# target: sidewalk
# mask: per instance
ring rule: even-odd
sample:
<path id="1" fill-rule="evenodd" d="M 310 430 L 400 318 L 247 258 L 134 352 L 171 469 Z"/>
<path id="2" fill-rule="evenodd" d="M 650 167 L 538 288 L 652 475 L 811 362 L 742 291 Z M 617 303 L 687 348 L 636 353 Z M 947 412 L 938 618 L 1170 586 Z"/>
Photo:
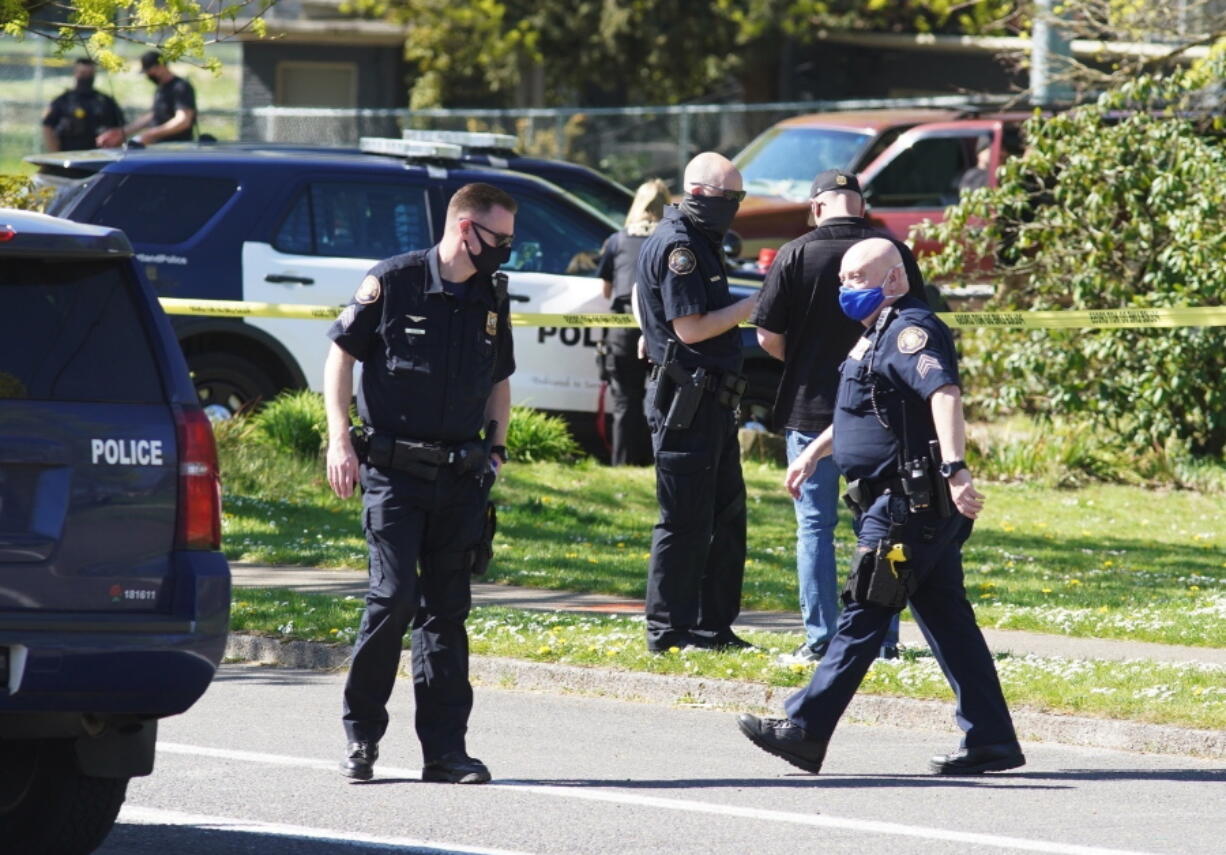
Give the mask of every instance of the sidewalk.
<path id="1" fill-rule="evenodd" d="M 984 628 L 983 632 L 989 646 L 995 652 L 1010 652 L 1016 655 L 1033 654 L 1046 657 L 1117 660 L 1138 659 L 1166 662 L 1189 662 L 1226 666 L 1226 649 L 1182 646 L 1093 638 L 1079 638 L 1041 633 Z M 494 605 L 520 609 L 636 615 L 643 613 L 643 601 L 605 595 L 534 589 L 478 582 L 473 584 L 473 605 Z M 363 596 L 367 587 L 365 572 L 231 563 L 234 587 L 284 588 L 300 592 Z M 737 626 L 752 630 L 801 633 L 799 614 L 792 612 L 756 612 L 742 611 Z M 904 645 L 925 646 L 925 642 L 914 622 L 903 621 L 899 637 Z"/>

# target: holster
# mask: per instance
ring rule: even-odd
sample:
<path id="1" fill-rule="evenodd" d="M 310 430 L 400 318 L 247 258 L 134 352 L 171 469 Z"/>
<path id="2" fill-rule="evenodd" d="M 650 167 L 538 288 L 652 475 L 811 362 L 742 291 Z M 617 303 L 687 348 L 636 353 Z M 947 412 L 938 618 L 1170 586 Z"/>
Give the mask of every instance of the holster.
<path id="1" fill-rule="evenodd" d="M 917 583 L 910 568 L 910 550 L 907 545 L 887 538 L 879 542 L 875 550 L 861 553 L 859 558 L 848 579 L 841 596 L 844 604 L 857 603 L 876 606 L 901 611 L 906 605 L 908 596 L 914 592 Z"/>
<path id="2" fill-rule="evenodd" d="M 493 541 L 497 528 L 497 520 L 496 507 L 493 502 L 487 502 L 484 512 L 483 529 L 481 538 L 474 548 L 474 552 L 471 572 L 473 576 L 483 576 L 487 571 L 493 556 Z"/>

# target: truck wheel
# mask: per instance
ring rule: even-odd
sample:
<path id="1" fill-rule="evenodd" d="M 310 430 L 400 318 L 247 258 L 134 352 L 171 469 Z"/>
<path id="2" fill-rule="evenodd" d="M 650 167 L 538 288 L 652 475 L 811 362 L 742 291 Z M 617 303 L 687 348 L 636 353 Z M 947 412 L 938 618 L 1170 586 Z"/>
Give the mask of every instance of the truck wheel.
<path id="1" fill-rule="evenodd" d="M 204 353 L 187 356 L 188 365 L 201 405 L 210 419 L 214 421 L 226 420 L 239 413 L 275 396 L 279 389 L 263 369 L 241 357 L 223 353 Z"/>
<path id="2" fill-rule="evenodd" d="M 95 850 L 110 832 L 126 794 L 128 778 L 100 778 L 84 775 L 77 768 L 73 743 L 70 739 L 8 742 L 0 751 L 2 758 L 0 777 L 0 840 L 5 841 L 5 851 L 39 853 L 43 855 L 87 855 Z"/>

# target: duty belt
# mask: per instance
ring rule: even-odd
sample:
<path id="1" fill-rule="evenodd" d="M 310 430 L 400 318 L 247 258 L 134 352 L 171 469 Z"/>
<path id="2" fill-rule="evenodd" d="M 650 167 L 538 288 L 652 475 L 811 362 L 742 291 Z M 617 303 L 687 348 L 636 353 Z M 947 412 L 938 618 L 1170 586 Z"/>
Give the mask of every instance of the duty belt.
<path id="1" fill-rule="evenodd" d="M 878 498 L 887 493 L 902 495 L 902 480 L 896 476 L 875 479 L 863 478 L 847 483 L 847 489 L 842 498 L 845 503 L 852 512 L 858 516 L 864 514 Z"/>
<path id="2" fill-rule="evenodd" d="M 748 378 L 743 375 L 728 372 L 723 373 L 709 373 L 702 379 L 702 388 L 706 391 L 718 394 L 718 403 L 731 409 L 737 409 L 747 387 Z M 649 377 L 650 381 L 657 382 L 664 371 L 663 366 L 652 364 Z"/>
<path id="3" fill-rule="evenodd" d="M 356 427 L 351 430 L 355 451 L 360 459 L 373 466 L 397 470 L 428 481 L 435 481 L 444 468 L 449 468 L 460 474 L 471 472 L 483 472 L 488 459 L 485 443 L 479 440 L 450 444 L 416 440 L 370 429 Z"/>

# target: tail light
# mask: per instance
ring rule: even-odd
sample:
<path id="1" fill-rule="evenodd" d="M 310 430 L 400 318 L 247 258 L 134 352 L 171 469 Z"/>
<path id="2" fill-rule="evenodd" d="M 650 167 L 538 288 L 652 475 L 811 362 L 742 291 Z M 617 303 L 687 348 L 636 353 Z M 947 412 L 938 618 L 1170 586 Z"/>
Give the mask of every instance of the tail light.
<path id="1" fill-rule="evenodd" d="M 210 422 L 201 409 L 175 407 L 179 452 L 178 520 L 176 535 L 176 547 L 184 549 L 218 550 L 221 542 L 221 512 L 220 485 L 216 447 Z"/>

